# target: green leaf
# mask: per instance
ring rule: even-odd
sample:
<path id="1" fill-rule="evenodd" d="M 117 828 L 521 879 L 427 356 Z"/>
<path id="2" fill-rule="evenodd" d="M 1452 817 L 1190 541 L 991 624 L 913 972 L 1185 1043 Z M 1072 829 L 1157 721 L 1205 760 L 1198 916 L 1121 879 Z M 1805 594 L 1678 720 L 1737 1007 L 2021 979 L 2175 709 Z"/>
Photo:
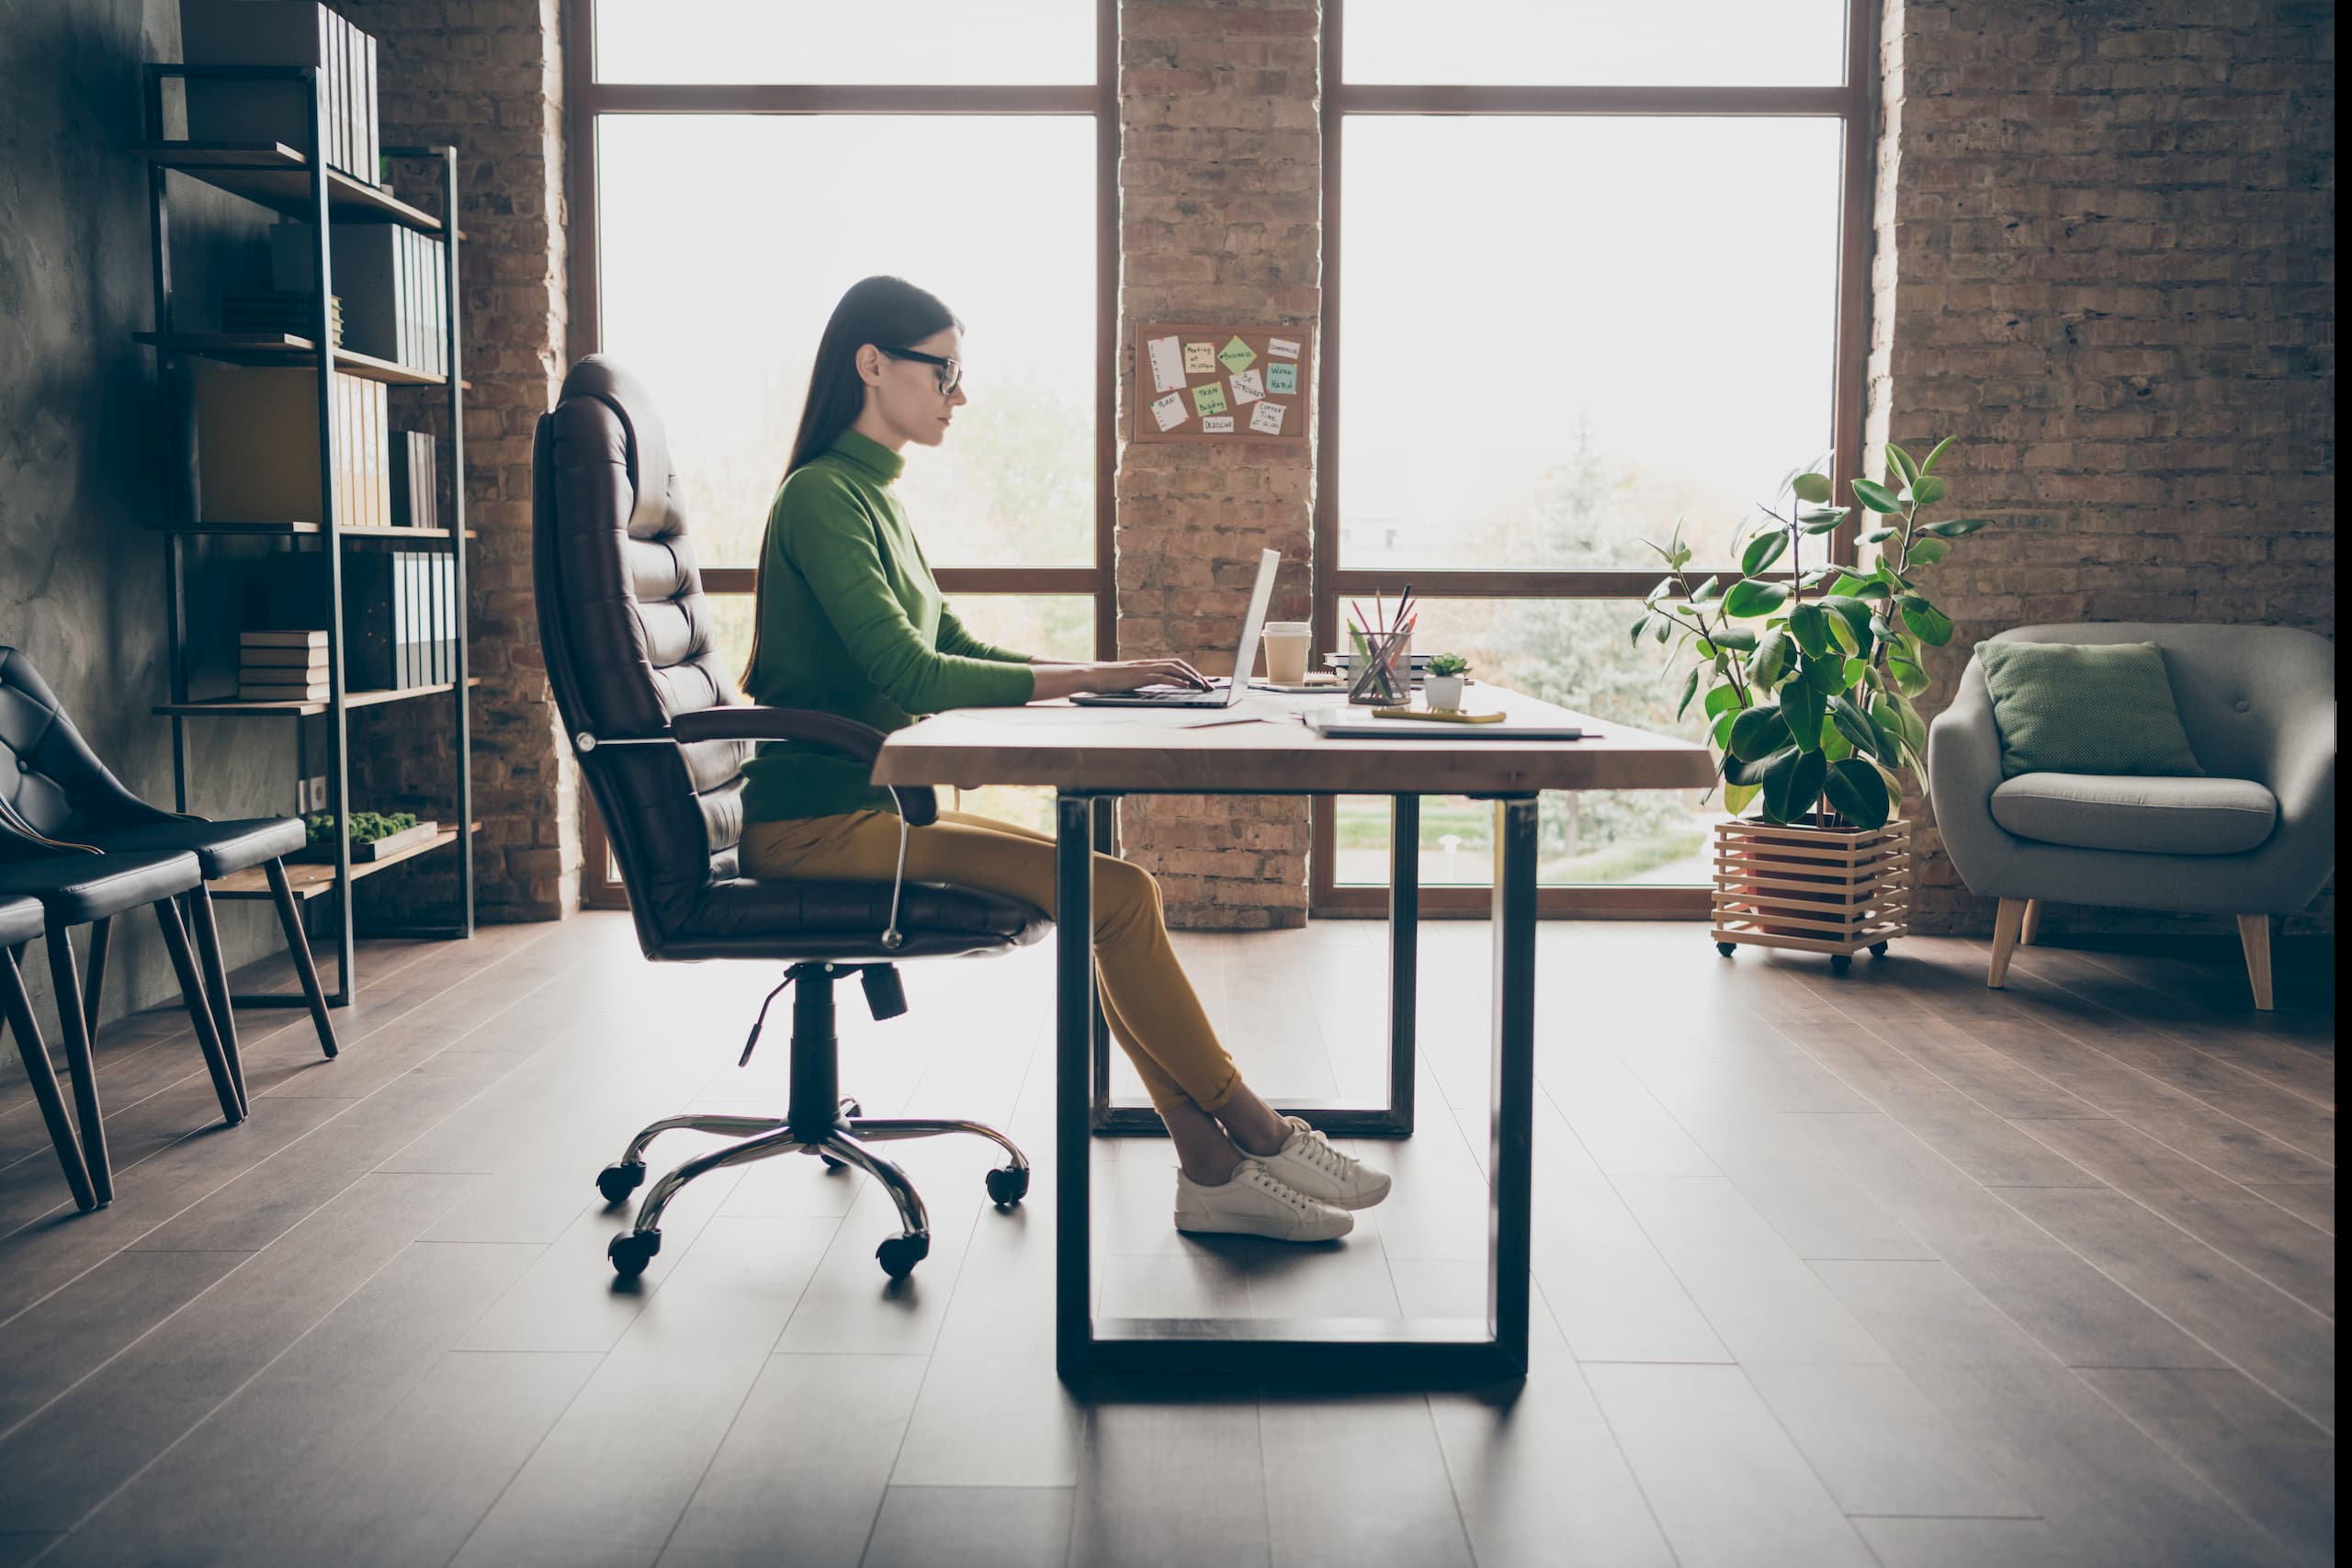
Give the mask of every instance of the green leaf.
<path id="1" fill-rule="evenodd" d="M 1664 615 L 1655 617 L 1654 638 L 1659 644 L 1664 646 L 1679 629 L 1677 624 Z"/>
<path id="2" fill-rule="evenodd" d="M 1727 682 L 1713 687 L 1708 692 L 1703 704 L 1704 713 L 1712 718 L 1730 709 L 1735 709 L 1741 705 L 1738 688 Z"/>
<path id="3" fill-rule="evenodd" d="M 1886 452 L 1893 468 L 1906 484 L 1916 481 L 1920 470 L 1904 448 L 1890 441 L 1886 446 Z"/>
<path id="4" fill-rule="evenodd" d="M 1897 655 L 1890 655 L 1887 664 L 1887 672 L 1901 694 L 1907 696 L 1917 696 L 1926 693 L 1930 683 L 1929 678 L 1922 667 L 1914 660 Z"/>
<path id="5" fill-rule="evenodd" d="M 1727 626 L 1722 626 L 1713 634 L 1712 639 L 1717 647 L 1742 652 L 1752 652 L 1758 645 L 1758 634 L 1751 629 Z"/>
<path id="6" fill-rule="evenodd" d="M 1871 608 L 1864 600 L 1852 596 L 1834 594 L 1825 596 L 1815 603 L 1833 618 L 1844 621 L 1855 641 L 1849 646 L 1840 639 L 1839 646 L 1849 652 L 1859 652 L 1864 638 L 1870 636 L 1873 615 Z"/>
<path id="7" fill-rule="evenodd" d="M 1724 758 L 1722 773 L 1727 784 L 1760 786 L 1768 774 L 1777 769 L 1785 767 L 1802 754 L 1791 744 L 1756 760 L 1745 760 L 1728 750 Z"/>
<path id="8" fill-rule="evenodd" d="M 1830 594 L 1843 596 L 1854 596 L 1863 592 L 1870 580 L 1857 577 L 1842 570 L 1827 589 Z"/>
<path id="9" fill-rule="evenodd" d="M 1790 612 L 1787 630 L 1807 655 L 1818 655 L 1826 651 L 1830 643 L 1830 634 L 1826 626 L 1825 614 L 1815 603 L 1799 605 Z"/>
<path id="10" fill-rule="evenodd" d="M 1871 510 L 1883 514 L 1899 514 L 1904 509 L 1894 494 L 1881 485 L 1870 480 L 1858 479 L 1852 482 L 1853 494 Z"/>
<path id="11" fill-rule="evenodd" d="M 1645 610 L 1632 625 L 1629 641 L 1633 644 L 1637 645 L 1647 629 L 1653 615 Z"/>
<path id="12" fill-rule="evenodd" d="M 1870 668 L 1868 660 L 1862 658 L 1853 657 L 1846 660 L 1842 671 L 1843 689 L 1849 690 L 1864 679 Z"/>
<path id="13" fill-rule="evenodd" d="M 1894 705 L 1902 720 L 1900 738 L 1913 753 L 1924 753 L 1928 740 L 1927 727 L 1906 697 L 1897 696 Z"/>
<path id="14" fill-rule="evenodd" d="M 1706 637 L 1699 637 L 1694 638 L 1694 647 L 1700 658 L 1712 660 L 1717 657 L 1718 651 L 1714 643 Z"/>
<path id="15" fill-rule="evenodd" d="M 1834 493 L 1831 479 L 1816 472 L 1804 472 L 1792 477 L 1788 485 L 1799 501 L 1816 504 L 1830 502 Z"/>
<path id="16" fill-rule="evenodd" d="M 1724 792 L 1724 803 L 1726 813 L 1734 817 L 1739 816 L 1754 800 L 1759 792 L 1758 786 L 1733 784 L 1727 784 Z"/>
<path id="17" fill-rule="evenodd" d="M 1787 671 L 1791 649 L 1791 640 L 1784 632 L 1775 629 L 1767 632 L 1758 639 L 1756 650 L 1748 661 L 1748 672 L 1752 681 L 1760 688 L 1769 688 L 1778 683 Z"/>
<path id="18" fill-rule="evenodd" d="M 1827 706 L 1828 718 L 1857 750 L 1872 754 L 1880 754 L 1882 739 L 1868 716 L 1849 698 L 1841 695 L 1830 698 Z"/>
<path id="19" fill-rule="evenodd" d="M 1724 613 L 1734 617 L 1749 618 L 1767 615 L 1779 608 L 1789 597 L 1789 589 L 1785 584 L 1750 580 L 1736 583 L 1724 597 Z"/>
<path id="20" fill-rule="evenodd" d="M 1951 547 L 1946 540 L 1936 537 L 1927 537 L 1915 540 L 1909 549 L 1905 563 L 1906 568 L 1930 565 L 1942 558 L 1948 554 Z"/>
<path id="21" fill-rule="evenodd" d="M 1891 804 L 1885 784 L 1873 765 L 1858 758 L 1829 763 L 1824 782 L 1824 791 L 1832 807 L 1841 816 L 1862 829 L 1874 829 L 1884 825 Z"/>
<path id="22" fill-rule="evenodd" d="M 1906 490 L 1906 494 L 1911 502 L 1919 506 L 1932 505 L 1941 501 L 1948 492 L 1948 487 L 1944 479 L 1922 477 L 1916 479 Z"/>
<path id="23" fill-rule="evenodd" d="M 1700 604 L 1711 601 L 1718 592 L 1721 581 L 1720 577 L 1711 575 L 1692 592 L 1690 602 L 1694 604 Z"/>
<path id="24" fill-rule="evenodd" d="M 1936 445 L 1928 457 L 1919 466 L 1918 472 L 1922 477 L 1931 472 L 1937 460 L 1948 447 L 1952 445 L 1956 437 L 1948 435 Z"/>
<path id="25" fill-rule="evenodd" d="M 1834 723 L 1825 718 L 1820 733 L 1820 750 L 1834 763 L 1852 754 L 1852 748 Z"/>
<path id="26" fill-rule="evenodd" d="M 1950 641 L 1954 630 L 1953 624 L 1923 597 L 1913 594 L 1904 596 L 1900 602 L 1901 613 L 1905 623 L 1913 634 L 1928 646 L 1943 647 Z"/>
<path id="27" fill-rule="evenodd" d="M 1867 544 L 1882 543 L 1897 536 L 1901 532 L 1898 528 L 1883 526 L 1867 531 L 1860 536 L 1860 542 Z"/>
<path id="28" fill-rule="evenodd" d="M 1676 711 L 1676 716 L 1679 721 L 1683 716 L 1696 694 L 1702 671 L 1700 666 L 1693 666 L 1689 672 Z"/>
<path id="29" fill-rule="evenodd" d="M 1792 742 L 1789 724 L 1777 705 L 1767 705 L 1743 710 L 1735 716 L 1731 728 L 1727 749 L 1733 757 L 1744 761 L 1752 761 Z"/>
<path id="30" fill-rule="evenodd" d="M 1874 577 L 1859 583 L 1852 591 L 1853 596 L 1869 599 L 1882 599 L 1890 596 L 1892 590 L 1887 582 Z"/>
<path id="31" fill-rule="evenodd" d="M 1828 761 L 1817 749 L 1795 754 L 1790 763 L 1767 774 L 1762 782 L 1766 814 L 1777 822 L 1787 823 L 1796 821 L 1812 809 L 1820 798 L 1828 770 Z"/>
<path id="32" fill-rule="evenodd" d="M 1788 543 L 1787 535 L 1777 528 L 1758 534 L 1744 549 L 1741 560 L 1741 570 L 1745 576 L 1753 577 L 1766 570 L 1784 551 Z"/>
<path id="33" fill-rule="evenodd" d="M 1949 538 L 1962 536 L 1974 532 L 1988 525 L 1991 520 L 1984 518 L 1965 518 L 1962 519 L 1948 519 L 1927 525 L 1928 532 Z"/>
<path id="34" fill-rule="evenodd" d="M 1645 602 L 1653 604 L 1672 594 L 1675 581 L 1669 577 L 1661 579 L 1645 597 Z"/>
<path id="35" fill-rule="evenodd" d="M 1726 711 L 1715 716 L 1710 727 L 1712 739 L 1717 748 L 1728 753 L 1730 728 L 1737 714 L 1733 711 Z"/>
<path id="36" fill-rule="evenodd" d="M 1825 713 L 1825 699 L 1822 692 L 1807 681 L 1792 682 L 1782 692 L 1781 705 L 1784 729 L 1801 750 L 1813 751 L 1818 750 L 1820 731 Z"/>
<path id="37" fill-rule="evenodd" d="M 1799 510 L 1797 520 L 1808 535 L 1817 536 L 1833 531 L 1848 515 L 1849 508 L 1817 508 L 1810 507 Z"/>
<path id="38" fill-rule="evenodd" d="M 1915 752 L 1924 749 L 1927 738 L 1924 724 L 1905 701 L 1881 696 L 1872 700 L 1869 716 L 1885 732 L 1889 745 L 1905 747 Z M 1883 748 L 1879 752 L 1883 759 L 1892 761 Z"/>
<path id="39" fill-rule="evenodd" d="M 1841 650 L 1849 655 L 1859 655 L 1861 650 L 1861 641 L 1849 619 L 1842 615 L 1828 615 L 1827 624 L 1834 639 Z M 1856 677 L 1849 676 L 1844 683 L 1850 685 Z M 1850 659 L 1849 662 L 1859 662 Z"/>

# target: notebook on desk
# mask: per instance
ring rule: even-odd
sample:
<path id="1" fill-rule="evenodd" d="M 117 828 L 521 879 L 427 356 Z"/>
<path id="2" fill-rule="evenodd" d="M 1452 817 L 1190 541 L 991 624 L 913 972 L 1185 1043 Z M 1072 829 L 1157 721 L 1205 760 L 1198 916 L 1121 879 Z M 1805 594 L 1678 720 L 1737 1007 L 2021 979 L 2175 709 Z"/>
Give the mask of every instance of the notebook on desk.
<path id="1" fill-rule="evenodd" d="M 1423 739 L 1464 740 L 1570 740 L 1583 739 L 1587 732 L 1578 725 L 1512 722 L 1471 725 L 1445 722 L 1376 718 L 1364 711 L 1338 706 L 1314 709 L 1300 716 L 1315 734 L 1325 738 Z"/>

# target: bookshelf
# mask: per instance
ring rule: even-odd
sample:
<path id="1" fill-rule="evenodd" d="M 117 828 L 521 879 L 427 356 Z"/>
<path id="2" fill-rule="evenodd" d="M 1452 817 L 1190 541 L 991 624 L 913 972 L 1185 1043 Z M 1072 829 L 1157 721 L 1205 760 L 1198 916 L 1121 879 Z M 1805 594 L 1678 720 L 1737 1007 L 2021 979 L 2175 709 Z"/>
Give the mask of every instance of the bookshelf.
<path id="1" fill-rule="evenodd" d="M 351 801 L 349 714 L 390 702 L 443 703 L 452 736 L 447 778 L 417 781 L 405 791 L 449 801 L 454 819 L 428 840 L 378 861 L 354 862 L 345 839 L 332 862 L 289 862 L 288 878 L 305 905 L 323 899 L 331 914 L 336 970 L 329 1004 L 346 1007 L 358 994 L 353 886 L 360 878 L 429 856 L 455 853 L 455 894 L 445 919 L 379 933 L 462 940 L 473 934 L 475 898 L 469 694 L 481 681 L 468 672 L 466 487 L 464 482 L 465 381 L 461 375 L 458 159 L 454 146 L 373 148 L 372 102 L 362 107 L 328 65 L 146 64 L 143 73 L 144 138 L 136 147 L 148 164 L 154 327 L 133 337 L 155 352 L 166 397 L 175 475 L 154 530 L 164 552 L 169 698 L 152 711 L 171 720 L 176 807 L 188 808 L 187 724 L 220 716 L 288 718 L 295 725 L 296 784 L 311 770 L 308 725 L 324 726 L 326 809 L 341 821 L 376 803 Z M 272 551 L 313 552 L 323 564 L 327 695 L 323 700 L 249 700 L 193 695 L 188 639 L 191 550 L 203 536 L 266 538 Z M 314 371 L 318 500 L 304 520 L 217 521 L 207 517 L 195 483 L 194 377 L 203 363 Z M 316 288 L 303 333 L 212 331 L 204 303 L 174 297 L 170 174 L 175 172 L 304 224 Z M 386 690 L 353 690 L 346 683 L 345 550 L 387 546 L 446 554 L 447 615 L 455 647 L 447 677 Z M 333 267 L 337 229 L 393 225 L 438 241 L 435 333 L 419 340 L 440 365 L 430 368 L 345 346 L 338 341 Z M 450 508 L 429 526 L 401 526 L 374 518 L 363 506 L 349 429 L 337 416 L 339 376 L 435 393 L 447 424 L 432 459 L 447 477 Z M 256 92 L 299 90 L 303 136 L 246 143 L 174 139 L 167 134 L 167 83 L 198 83 L 215 96 L 249 83 Z M 346 171 L 355 144 L 390 166 L 417 171 L 421 186 L 437 188 L 439 215 Z M 267 897 L 259 873 L 216 885 L 217 897 Z M 241 1005 L 303 1006 L 300 994 L 235 997 Z M 352 141 L 353 116 L 366 113 L 365 138 Z M 411 321 L 435 312 L 410 299 Z"/>

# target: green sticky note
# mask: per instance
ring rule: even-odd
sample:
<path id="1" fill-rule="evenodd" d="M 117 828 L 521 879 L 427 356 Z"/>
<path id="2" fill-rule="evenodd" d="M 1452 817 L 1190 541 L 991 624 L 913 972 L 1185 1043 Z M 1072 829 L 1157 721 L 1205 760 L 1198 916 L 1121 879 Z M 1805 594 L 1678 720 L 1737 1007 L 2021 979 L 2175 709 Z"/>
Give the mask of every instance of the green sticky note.
<path id="1" fill-rule="evenodd" d="M 1265 374 L 1266 389 L 1269 393 L 1290 394 L 1296 392 L 1296 366 L 1289 363 L 1275 363 L 1268 365 Z"/>
<path id="2" fill-rule="evenodd" d="M 1238 334 L 1230 340 L 1218 354 L 1217 357 L 1230 372 L 1238 373 L 1247 369 L 1259 356 Z"/>
<path id="3" fill-rule="evenodd" d="M 1204 417 L 1227 412 L 1227 405 L 1221 384 L 1213 383 L 1193 389 L 1192 394 L 1197 413 Z"/>

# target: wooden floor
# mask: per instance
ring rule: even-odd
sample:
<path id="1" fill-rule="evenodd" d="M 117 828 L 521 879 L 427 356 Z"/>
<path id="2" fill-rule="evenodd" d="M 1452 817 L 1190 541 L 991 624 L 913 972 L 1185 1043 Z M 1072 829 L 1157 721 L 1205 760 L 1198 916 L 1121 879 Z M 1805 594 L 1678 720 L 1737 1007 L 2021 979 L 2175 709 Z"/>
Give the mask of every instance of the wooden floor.
<path id="1" fill-rule="evenodd" d="M 2327 1563 L 2335 1553 L 2335 1003 L 2323 980 L 2284 973 L 2277 1014 L 2252 1014 L 2229 956 L 2022 950 L 2005 994 L 1985 990 L 1981 943 L 1916 939 L 1836 978 L 1822 962 L 1747 952 L 1724 961 L 1694 925 L 1545 925 L 1536 1109 L 1534 1371 L 1512 1401 L 1452 1395 L 1079 1404 L 1052 1376 L 1049 951 L 910 968 L 910 1017 L 876 1027 L 844 990 L 844 1078 L 869 1113 L 934 1112 L 997 1121 L 1047 1168 L 1019 1212 L 989 1209 L 970 1139 L 895 1145 L 932 1207 L 934 1248 L 910 1285 L 888 1289 L 871 1255 L 892 1221 L 877 1188 L 800 1157 L 722 1174 L 687 1190 L 641 1289 L 615 1290 L 603 1250 L 627 1214 L 602 1207 L 590 1182 L 640 1122 L 689 1106 L 781 1111 L 785 1030 L 741 1072 L 733 1063 L 766 973 L 642 964 L 624 917 L 590 915 L 556 926 L 491 928 L 469 944 L 372 944 L 339 1062 L 322 1063 L 300 1013 L 243 1015 L 254 1116 L 225 1132 L 183 1021 L 152 1012 L 106 1031 L 101 1059 L 119 1196 L 107 1212 L 74 1216 L 18 1074 L 0 1098 L 0 1564 L 965 1565 L 978 1564 L 1758 1564 Z M 1170 1229 L 1170 1155 L 1158 1140 L 1098 1146 L 1099 1289 L 1105 1310 L 1443 1314 L 1479 1300 L 1485 1231 L 1486 928 L 1453 922 L 1427 934 L 1419 1135 L 1370 1152 L 1397 1171 L 1396 1195 L 1330 1248 L 1193 1244 Z M 1271 1095 L 1370 1095 L 1384 1050 L 1382 928 L 1341 921 L 1270 936 L 1182 938 L 1198 983 L 1251 1080 Z"/>

